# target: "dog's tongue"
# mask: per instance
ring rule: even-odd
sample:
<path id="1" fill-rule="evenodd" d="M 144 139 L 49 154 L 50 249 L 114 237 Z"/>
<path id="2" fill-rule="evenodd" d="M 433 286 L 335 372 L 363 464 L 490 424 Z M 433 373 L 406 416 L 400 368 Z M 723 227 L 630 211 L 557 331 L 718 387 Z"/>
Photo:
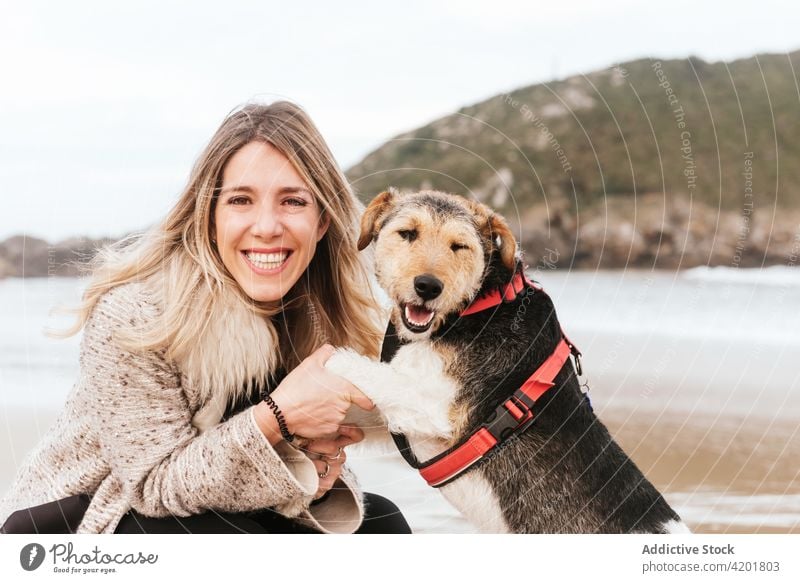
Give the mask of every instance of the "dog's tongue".
<path id="1" fill-rule="evenodd" d="M 433 312 L 421 306 L 407 305 L 406 308 L 406 316 L 411 323 L 421 325 L 427 324 L 430 320 L 433 314 Z"/>

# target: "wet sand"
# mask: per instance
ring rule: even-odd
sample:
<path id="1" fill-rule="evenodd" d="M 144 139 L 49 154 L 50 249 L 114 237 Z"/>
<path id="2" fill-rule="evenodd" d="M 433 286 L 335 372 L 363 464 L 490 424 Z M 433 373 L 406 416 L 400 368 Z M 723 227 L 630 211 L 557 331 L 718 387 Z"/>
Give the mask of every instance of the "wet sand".
<path id="1" fill-rule="evenodd" d="M 754 416 L 719 419 L 710 415 L 696 414 L 691 416 L 665 415 L 655 423 L 630 411 L 620 411 L 604 416 L 607 425 L 617 440 L 650 480 L 657 486 L 695 532 L 720 533 L 800 533 L 800 425 L 787 420 Z"/>

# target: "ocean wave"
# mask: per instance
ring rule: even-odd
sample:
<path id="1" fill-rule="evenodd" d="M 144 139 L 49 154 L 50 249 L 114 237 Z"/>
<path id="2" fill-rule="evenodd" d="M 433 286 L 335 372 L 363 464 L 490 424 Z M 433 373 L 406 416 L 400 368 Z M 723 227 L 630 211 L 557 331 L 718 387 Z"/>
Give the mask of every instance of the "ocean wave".
<path id="1" fill-rule="evenodd" d="M 680 277 L 686 280 L 718 283 L 747 284 L 774 286 L 785 286 L 800 287 L 800 269 L 793 266 L 774 266 L 763 268 L 754 268 L 716 267 L 700 266 L 683 271 Z"/>
<path id="2" fill-rule="evenodd" d="M 773 527 L 794 528 L 800 519 L 800 494 L 733 494 L 722 492 L 671 492 L 667 498 L 676 505 L 676 509 L 683 519 L 694 525 L 724 524 L 729 526 L 748 527 Z"/>

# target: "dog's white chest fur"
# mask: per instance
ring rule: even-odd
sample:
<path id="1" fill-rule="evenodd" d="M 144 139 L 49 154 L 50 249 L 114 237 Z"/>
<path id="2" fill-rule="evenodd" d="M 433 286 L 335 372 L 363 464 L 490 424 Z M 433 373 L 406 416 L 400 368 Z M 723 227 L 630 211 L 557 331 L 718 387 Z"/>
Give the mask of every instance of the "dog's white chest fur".
<path id="1" fill-rule="evenodd" d="M 458 390 L 458 384 L 444 373 L 444 360 L 425 342 L 415 342 L 401 347 L 390 364 L 375 362 L 350 350 L 339 349 L 327 362 L 325 367 L 350 381 L 370 398 L 385 417 L 390 431 L 405 434 L 416 456 L 423 461 L 431 458 L 445 450 L 453 432 L 450 417 L 450 410 Z M 501 533 L 509 531 L 496 497 L 488 482 L 477 472 L 472 472 L 441 488 L 443 495 L 469 520 L 483 531 Z M 362 424 L 363 416 L 353 406 L 345 422 Z"/>

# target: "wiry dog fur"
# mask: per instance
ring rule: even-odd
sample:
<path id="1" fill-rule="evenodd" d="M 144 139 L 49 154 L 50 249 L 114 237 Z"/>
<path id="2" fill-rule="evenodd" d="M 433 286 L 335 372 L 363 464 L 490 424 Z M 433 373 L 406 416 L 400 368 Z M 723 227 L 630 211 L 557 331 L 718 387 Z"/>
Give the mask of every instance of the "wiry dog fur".
<path id="1" fill-rule="evenodd" d="M 390 363 L 377 363 L 347 350 L 338 351 L 328 362 L 328 368 L 352 381 L 376 403 L 392 431 L 405 433 L 417 458 L 424 461 L 443 451 L 477 428 L 510 394 L 507 386 L 519 387 L 551 353 L 560 339 L 560 328 L 552 302 L 545 294 L 527 291 L 533 295 L 464 318 L 458 315 L 475 297 L 509 282 L 519 261 L 514 237 L 503 219 L 483 205 L 452 195 L 430 191 L 403 195 L 390 191 L 375 197 L 363 216 L 359 248 L 375 243 L 376 277 L 395 305 L 391 317 L 399 337 L 405 341 Z M 609 435 L 581 392 L 573 366 L 568 362 L 555 379 L 555 386 L 536 403 L 534 424 L 490 453 L 488 460 L 440 489 L 448 500 L 473 523 L 486 532 L 548 533 L 579 533 L 680 532 L 689 531 L 659 493 Z M 420 276 L 442 284 L 434 295 L 419 286 Z M 407 316 L 434 313 L 427 327 L 414 325 Z"/>

